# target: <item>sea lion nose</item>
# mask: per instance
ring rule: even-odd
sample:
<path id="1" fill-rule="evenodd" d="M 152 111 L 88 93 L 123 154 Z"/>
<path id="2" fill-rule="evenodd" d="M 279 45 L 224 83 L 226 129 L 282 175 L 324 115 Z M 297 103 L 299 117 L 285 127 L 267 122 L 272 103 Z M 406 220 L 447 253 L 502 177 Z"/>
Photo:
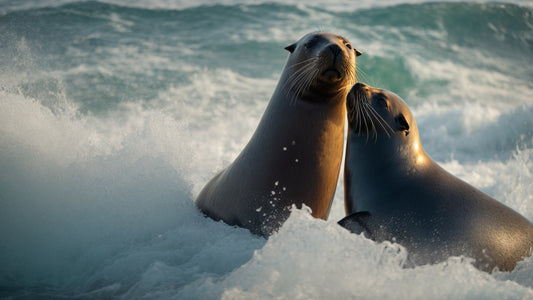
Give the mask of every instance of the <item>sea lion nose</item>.
<path id="1" fill-rule="evenodd" d="M 366 89 L 368 86 L 366 84 L 359 82 L 357 82 L 352 88 L 353 91 L 362 90 Z"/>
<path id="2" fill-rule="evenodd" d="M 340 47 L 338 45 L 334 44 L 330 45 L 329 44 L 328 48 L 335 57 L 339 55 L 342 51 Z"/>

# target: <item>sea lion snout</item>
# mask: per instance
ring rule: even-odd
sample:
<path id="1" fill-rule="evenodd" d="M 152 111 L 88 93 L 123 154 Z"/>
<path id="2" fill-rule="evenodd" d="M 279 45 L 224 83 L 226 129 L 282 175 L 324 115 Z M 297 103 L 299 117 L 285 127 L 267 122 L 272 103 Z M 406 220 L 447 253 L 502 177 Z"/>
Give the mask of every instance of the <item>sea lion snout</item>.
<path id="1" fill-rule="evenodd" d="M 368 90 L 368 86 L 365 84 L 361 82 L 358 82 L 352 87 L 351 92 L 357 92 L 363 90 L 365 91 Z"/>
<path id="2" fill-rule="evenodd" d="M 327 48 L 334 56 L 335 58 L 341 54 L 342 54 L 342 51 L 340 47 L 336 44 L 332 44 L 327 47 Z"/>
<path id="3" fill-rule="evenodd" d="M 371 97 L 368 97 L 369 88 L 370 87 L 365 84 L 361 82 L 357 82 L 351 89 L 348 95 L 347 100 L 347 107 L 348 111 L 355 109 L 356 105 L 356 101 L 368 100 Z"/>

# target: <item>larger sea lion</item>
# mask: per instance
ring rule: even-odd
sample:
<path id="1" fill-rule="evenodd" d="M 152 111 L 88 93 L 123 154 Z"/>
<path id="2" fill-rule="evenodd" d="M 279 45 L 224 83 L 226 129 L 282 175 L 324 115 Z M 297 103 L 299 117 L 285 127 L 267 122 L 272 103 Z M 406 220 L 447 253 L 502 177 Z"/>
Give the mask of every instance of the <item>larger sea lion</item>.
<path id="1" fill-rule="evenodd" d="M 427 155 L 422 146 L 416 122 L 404 101 L 394 93 L 357 83 L 352 89 L 347 100 L 349 125 L 345 165 L 345 209 L 348 216 L 338 223 L 356 233 L 363 233 L 377 241 L 392 240 L 406 247 L 409 264 L 416 265 L 440 262 L 451 256 L 465 256 L 474 258 L 476 268 L 491 272 L 495 266 L 504 271 L 512 270 L 518 261 L 531 255 L 533 244 L 533 226 L 526 218 L 477 189 L 444 170 Z"/>
<path id="2" fill-rule="evenodd" d="M 343 154 L 344 125 L 346 113 L 345 102 L 347 94 L 356 81 L 356 56 L 361 55 L 346 38 L 332 33 L 318 32 L 306 35 L 295 43 L 285 48 L 290 52 L 288 59 L 277 86 L 266 110 L 252 138 L 233 163 L 208 182 L 196 199 L 197 206 L 208 216 L 216 220 L 222 220 L 229 224 L 248 228 L 252 233 L 267 236 L 279 228 L 288 217 L 292 205 L 300 207 L 304 204 L 311 208 L 313 217 L 327 219 L 335 190 Z"/>

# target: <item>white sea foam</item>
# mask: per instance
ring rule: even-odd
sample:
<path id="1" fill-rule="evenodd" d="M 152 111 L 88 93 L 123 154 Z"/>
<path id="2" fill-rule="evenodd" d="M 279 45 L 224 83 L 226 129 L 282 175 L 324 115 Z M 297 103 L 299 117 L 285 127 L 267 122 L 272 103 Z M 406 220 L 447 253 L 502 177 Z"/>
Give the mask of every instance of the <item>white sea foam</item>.
<path id="1" fill-rule="evenodd" d="M 505 279 L 508 273 L 501 275 L 502 282 L 474 268 L 468 259 L 454 258 L 439 264 L 408 269 L 403 268 L 407 252 L 397 245 L 388 243 L 377 244 L 361 236 L 351 234 L 334 223 L 315 220 L 305 211 L 296 210 L 277 234 L 270 238 L 263 247 L 255 252 L 251 260 L 220 280 L 209 278 L 201 279 L 185 287 L 178 295 L 185 298 L 264 299 L 275 297 L 297 299 L 323 299 L 334 295 L 341 298 L 406 299 L 439 299 L 443 297 L 493 299 L 509 296 L 520 298 L 533 296 L 533 291 Z"/>
<path id="2" fill-rule="evenodd" d="M 168 112 L 131 104 L 110 117 L 83 116 L 68 107 L 53 111 L 36 100 L 7 92 L 1 92 L 2 105 L 0 123 L 1 167 L 10 173 L 2 173 L 2 212 L 10 212 L 1 218 L 2 235 L 8 243 L 3 244 L 2 266 L 12 274 L 20 274 L 19 281 L 59 286 L 57 293 L 96 297 L 114 294 L 129 298 L 193 297 L 234 299 L 245 298 L 322 298 L 334 295 L 341 297 L 401 298 L 420 299 L 445 295 L 456 298 L 525 298 L 533 296 L 529 276 L 532 264 L 526 261 L 514 272 L 489 275 L 473 268 L 468 259 L 452 258 L 440 264 L 409 269 L 401 268 L 406 254 L 400 247 L 388 243 L 378 244 L 347 232 L 335 223 L 343 216 L 342 187 L 337 190 L 329 222 L 313 219 L 306 210 L 296 210 L 279 232 L 267 241 L 246 231 L 204 218 L 194 206 L 192 185 L 201 187 L 204 181 L 194 174 L 197 168 L 206 170 L 217 163 L 204 160 L 207 155 L 230 156 L 246 142 L 216 151 L 201 147 L 212 143 L 222 145 L 221 138 L 206 135 L 208 131 L 223 132 L 227 129 L 213 127 L 208 130 L 178 121 L 169 113 L 180 107 L 175 104 L 162 105 Z M 531 189 L 529 183 L 532 179 L 531 149 L 524 149 L 508 160 L 465 163 L 445 162 L 443 166 L 458 176 L 489 192 L 531 219 Z M 228 126 L 231 131 L 251 134 L 252 120 L 244 127 L 240 121 Z M 160 96 L 162 103 L 182 94 L 172 90 Z M 256 114 L 260 115 L 265 104 L 256 104 Z M 212 103 L 201 99 L 200 106 L 207 107 Z M 215 92 L 225 88 L 214 83 Z M 27 271 L 16 261 L 25 261 Z M 203 118 L 202 125 L 211 121 Z"/>
<path id="3" fill-rule="evenodd" d="M 34 99 L 1 91 L 0 130 L 1 207 L 0 229 L 3 240 L 1 261 L 5 272 L 16 274 L 23 272 L 21 280 L 53 282 L 65 284 L 61 270 L 79 276 L 91 275 L 78 272 L 93 264 L 100 264 L 134 241 L 148 239 L 173 227 L 179 222 L 179 215 L 187 211 L 186 216 L 196 212 L 191 199 L 189 184 L 183 177 L 194 154 L 181 141 L 190 137 L 183 125 L 159 112 L 150 111 L 130 112 L 128 118 L 99 119 L 77 115 L 67 108 L 57 115 Z"/>

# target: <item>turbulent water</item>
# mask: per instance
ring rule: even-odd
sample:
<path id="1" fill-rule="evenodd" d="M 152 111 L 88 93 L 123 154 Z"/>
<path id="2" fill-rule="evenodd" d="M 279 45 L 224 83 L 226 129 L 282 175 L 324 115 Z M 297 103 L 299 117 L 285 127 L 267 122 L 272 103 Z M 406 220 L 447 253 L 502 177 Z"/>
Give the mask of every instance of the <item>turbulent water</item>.
<path id="1" fill-rule="evenodd" d="M 359 79 L 371 85 L 392 90 L 404 98 L 414 113 L 425 149 L 443 167 L 533 220 L 533 4 L 523 1 L 502 4 L 389 0 L 375 6 L 372 1 L 336 1 L 288 2 L 224 0 L 216 4 L 208 1 L 150 0 L 94 2 L 90 1 L 0 1 L 0 298 L 16 299 L 99 298 L 259 299 L 266 298 L 295 299 L 357 298 L 366 299 L 524 299 L 533 297 L 533 258 L 526 259 L 512 272 L 482 273 L 473 267 L 469 258 L 454 257 L 443 263 L 403 269 L 406 251 L 398 245 L 371 241 L 342 229 L 335 222 L 343 217 L 343 185 L 340 179 L 329 221 L 314 220 L 307 210 L 294 210 L 286 224 L 268 240 L 251 235 L 248 231 L 204 218 L 193 202 L 206 181 L 236 158 L 252 134 L 273 91 L 287 57 L 284 47 L 310 31 L 325 30 L 345 35 L 364 54 L 358 58 Z"/>

